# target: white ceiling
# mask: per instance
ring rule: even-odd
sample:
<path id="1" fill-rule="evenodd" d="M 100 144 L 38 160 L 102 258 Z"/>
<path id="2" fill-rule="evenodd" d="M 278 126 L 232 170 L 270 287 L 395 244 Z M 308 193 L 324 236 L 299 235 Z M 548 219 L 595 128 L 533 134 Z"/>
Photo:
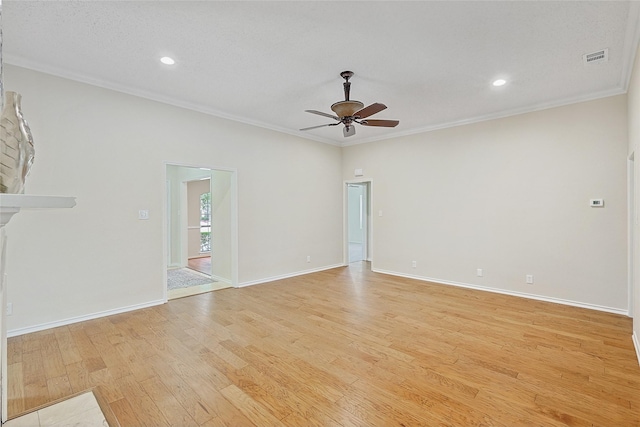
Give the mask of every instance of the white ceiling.
<path id="1" fill-rule="evenodd" d="M 625 93 L 637 44 L 639 3 L 626 1 L 564 2 L 484 1 L 457 2 L 381 1 L 220 2 L 216 1 L 2 1 L 3 53 L 5 63 L 22 66 L 336 145 L 361 143 L 606 96 Z M 389 107 L 371 118 L 400 120 L 400 125 L 392 129 L 357 126 L 357 135 L 345 139 L 339 126 L 301 132 L 297 129 L 333 121 L 303 111 L 313 109 L 331 113 L 330 104 L 343 99 L 341 71 L 353 70 L 351 97 L 367 105 L 378 101 Z M 609 62 L 584 66 L 582 55 L 609 48 Z M 166 67 L 158 61 L 164 54 L 175 58 L 178 64 Z M 490 83 L 501 76 L 509 82 L 497 89 Z"/>

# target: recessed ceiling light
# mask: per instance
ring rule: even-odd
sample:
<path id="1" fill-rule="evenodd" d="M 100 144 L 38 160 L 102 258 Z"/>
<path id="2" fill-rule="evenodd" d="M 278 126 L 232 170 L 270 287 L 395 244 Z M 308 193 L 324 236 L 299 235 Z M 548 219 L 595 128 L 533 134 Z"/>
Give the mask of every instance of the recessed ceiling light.
<path id="1" fill-rule="evenodd" d="M 161 62 L 166 65 L 173 65 L 175 64 L 175 60 L 173 58 L 165 56 L 160 59 Z"/>
<path id="2" fill-rule="evenodd" d="M 502 79 L 496 79 L 492 84 L 497 87 L 502 86 L 506 84 L 506 80 Z"/>

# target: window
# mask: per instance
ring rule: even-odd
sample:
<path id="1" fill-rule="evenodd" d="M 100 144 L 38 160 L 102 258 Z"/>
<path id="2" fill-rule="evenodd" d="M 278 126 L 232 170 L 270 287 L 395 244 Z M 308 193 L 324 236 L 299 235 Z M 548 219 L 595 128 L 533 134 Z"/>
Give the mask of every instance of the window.
<path id="1" fill-rule="evenodd" d="M 201 238 L 200 245 L 200 252 L 202 253 L 211 252 L 211 193 L 209 192 L 200 195 L 200 234 Z"/>

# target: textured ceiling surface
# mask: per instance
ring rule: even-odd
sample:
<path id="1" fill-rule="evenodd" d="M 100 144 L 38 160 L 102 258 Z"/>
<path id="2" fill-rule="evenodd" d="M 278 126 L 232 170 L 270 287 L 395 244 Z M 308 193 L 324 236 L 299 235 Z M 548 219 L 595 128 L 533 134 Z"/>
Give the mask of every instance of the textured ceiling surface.
<path id="1" fill-rule="evenodd" d="M 302 1 L 298 2 L 246 1 L 2 1 L 3 55 L 5 62 L 324 142 L 340 145 L 366 142 L 626 92 L 637 43 L 639 3 L 623 1 L 562 1 L 558 2 L 518 1 L 423 2 L 417 1 Z M 341 71 L 353 70 L 351 98 L 365 103 L 382 102 L 389 108 L 370 118 L 401 120 L 398 128 L 357 127 L 357 135 L 345 139 L 339 126 L 300 132 L 301 128 L 333 122 L 328 118 L 303 112 L 306 108 L 331 113 L 330 104 L 343 99 Z M 585 66 L 582 55 L 607 48 L 609 61 Z M 173 56 L 177 62 L 170 67 L 159 63 L 160 56 Z M 497 88 L 490 83 L 502 77 L 508 84 Z"/>

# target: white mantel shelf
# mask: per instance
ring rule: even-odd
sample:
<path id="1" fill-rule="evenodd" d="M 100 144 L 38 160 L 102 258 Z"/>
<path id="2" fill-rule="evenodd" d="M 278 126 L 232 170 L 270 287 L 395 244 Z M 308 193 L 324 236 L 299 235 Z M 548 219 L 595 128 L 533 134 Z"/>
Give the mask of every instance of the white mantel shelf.
<path id="1" fill-rule="evenodd" d="M 50 209 L 71 208 L 76 205 L 75 197 L 54 196 L 21 194 L 8 194 L 0 193 L 0 228 L 7 224 L 13 215 L 23 209 Z"/>

